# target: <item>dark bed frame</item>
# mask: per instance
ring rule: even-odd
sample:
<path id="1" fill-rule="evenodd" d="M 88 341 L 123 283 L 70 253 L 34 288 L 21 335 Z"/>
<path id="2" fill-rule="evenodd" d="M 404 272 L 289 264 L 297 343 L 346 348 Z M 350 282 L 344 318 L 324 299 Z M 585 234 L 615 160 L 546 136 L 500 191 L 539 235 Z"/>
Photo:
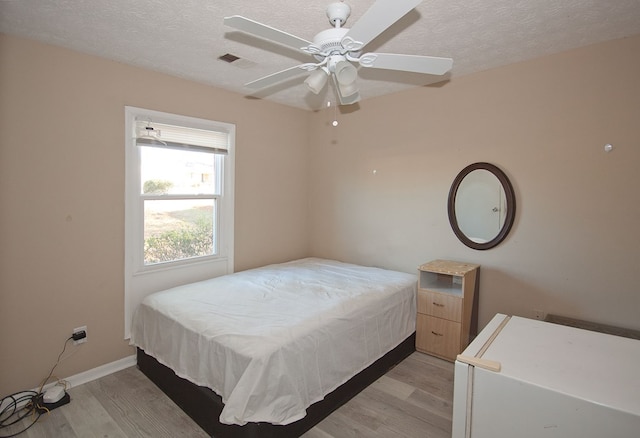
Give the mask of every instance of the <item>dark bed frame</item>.
<path id="1" fill-rule="evenodd" d="M 305 417 L 297 421 L 284 426 L 267 423 L 248 423 L 242 426 L 222 424 L 218 419 L 224 405 L 220 396 L 208 388 L 199 386 L 179 377 L 169 368 L 161 364 L 138 347 L 137 352 L 137 364 L 140 370 L 166 394 L 203 429 L 212 437 L 221 438 L 292 438 L 299 437 L 380 377 L 415 351 L 415 332 L 399 345 L 318 402 L 310 406 Z"/>

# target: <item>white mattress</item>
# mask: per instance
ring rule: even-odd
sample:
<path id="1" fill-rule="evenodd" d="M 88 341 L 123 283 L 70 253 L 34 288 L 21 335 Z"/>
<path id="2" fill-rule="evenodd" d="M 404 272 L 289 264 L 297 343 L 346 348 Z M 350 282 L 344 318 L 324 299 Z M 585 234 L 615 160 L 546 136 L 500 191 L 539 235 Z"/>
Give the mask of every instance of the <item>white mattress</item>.
<path id="1" fill-rule="evenodd" d="M 177 375 L 199 385 L 211 388 L 222 397 L 225 405 L 219 421 L 226 424 L 244 424 L 248 422 L 265 422 L 284 425 L 304 418 L 307 407 L 319 400 L 399 344 L 415 331 L 415 293 L 417 279 L 415 275 L 315 258 L 310 258 L 241 272 L 175 288 L 149 295 L 137 309 L 133 321 L 130 342 L 175 371 Z"/>

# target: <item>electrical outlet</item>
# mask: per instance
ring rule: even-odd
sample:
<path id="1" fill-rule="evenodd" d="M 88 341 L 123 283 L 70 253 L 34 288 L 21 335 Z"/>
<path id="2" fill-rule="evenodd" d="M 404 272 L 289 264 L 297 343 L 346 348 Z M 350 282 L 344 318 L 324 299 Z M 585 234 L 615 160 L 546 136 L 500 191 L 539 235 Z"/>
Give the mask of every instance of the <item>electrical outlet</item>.
<path id="1" fill-rule="evenodd" d="M 545 316 L 545 314 L 543 310 L 539 309 L 533 309 L 533 315 L 535 319 L 540 320 L 544 320 Z"/>
<path id="2" fill-rule="evenodd" d="M 77 345 L 82 343 L 86 343 L 88 339 L 87 330 L 87 326 L 83 326 L 73 329 L 73 341 L 74 345 Z M 84 336 L 82 337 L 83 332 Z"/>

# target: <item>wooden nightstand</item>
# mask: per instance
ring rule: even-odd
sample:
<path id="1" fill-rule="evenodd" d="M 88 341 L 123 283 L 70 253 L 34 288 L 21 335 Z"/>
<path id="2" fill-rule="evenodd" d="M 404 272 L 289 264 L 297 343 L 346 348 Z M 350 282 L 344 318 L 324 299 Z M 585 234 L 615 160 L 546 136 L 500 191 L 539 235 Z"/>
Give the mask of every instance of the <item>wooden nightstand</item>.
<path id="1" fill-rule="evenodd" d="M 417 300 L 416 350 L 453 361 L 467 346 L 472 338 L 477 332 L 477 311 L 474 301 L 479 278 L 480 265 L 441 260 L 436 260 L 419 266 L 419 276 Z"/>

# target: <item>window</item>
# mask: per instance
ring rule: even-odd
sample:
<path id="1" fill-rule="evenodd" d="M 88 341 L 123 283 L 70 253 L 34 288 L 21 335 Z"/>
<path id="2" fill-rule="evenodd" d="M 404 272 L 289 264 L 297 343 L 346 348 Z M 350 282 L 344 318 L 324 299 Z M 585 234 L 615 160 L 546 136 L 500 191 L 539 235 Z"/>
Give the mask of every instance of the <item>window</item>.
<path id="1" fill-rule="evenodd" d="M 227 152 L 227 133 L 188 129 L 171 125 L 135 120 L 136 138 L 140 162 L 139 194 L 143 212 L 143 250 L 142 265 L 148 266 L 160 263 L 170 263 L 197 257 L 216 256 L 219 252 L 217 241 L 218 230 L 216 222 L 217 212 L 222 191 L 222 181 L 224 156 Z M 218 147 L 212 147 L 183 144 L 187 139 L 192 143 L 209 143 Z"/>
<path id="2" fill-rule="evenodd" d="M 173 286 L 233 272 L 233 170 L 235 129 L 234 125 L 130 107 L 126 107 L 126 183 L 125 244 L 125 339 L 129 334 L 130 322 L 136 307 L 147 294 Z"/>

